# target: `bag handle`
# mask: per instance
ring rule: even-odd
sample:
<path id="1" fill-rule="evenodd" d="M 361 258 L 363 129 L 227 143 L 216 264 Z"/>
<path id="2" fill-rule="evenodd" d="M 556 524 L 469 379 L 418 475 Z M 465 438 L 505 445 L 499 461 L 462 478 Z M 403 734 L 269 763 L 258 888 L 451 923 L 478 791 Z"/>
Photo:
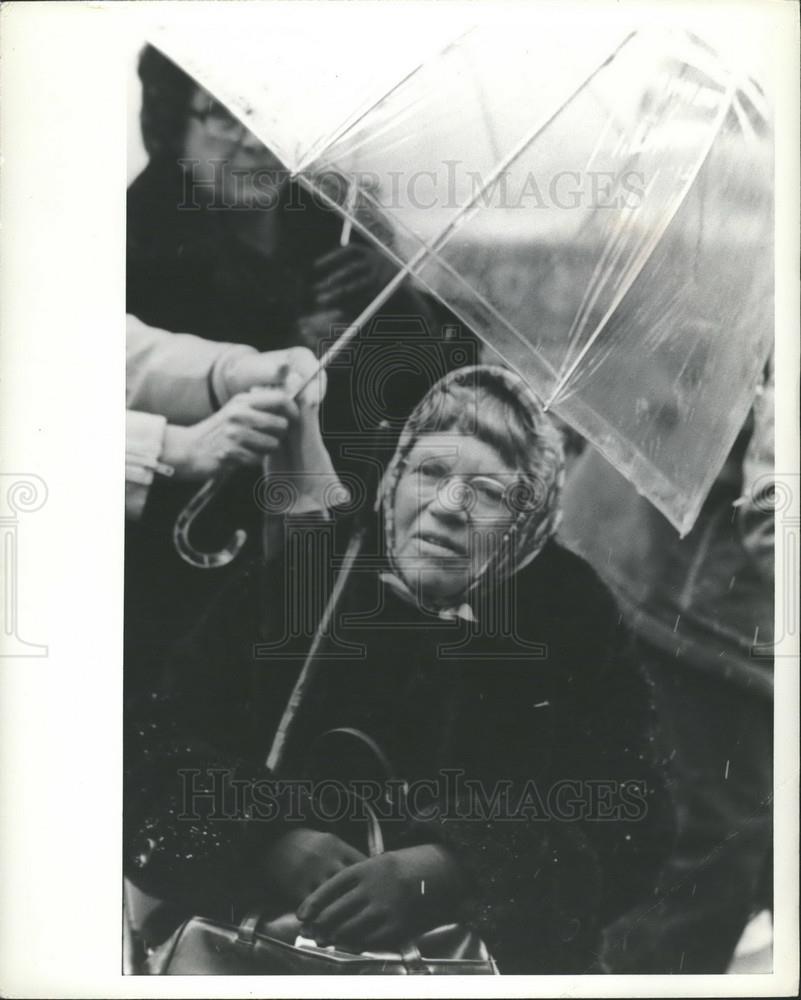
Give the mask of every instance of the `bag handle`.
<path id="1" fill-rule="evenodd" d="M 315 748 L 327 738 L 332 736 L 349 738 L 368 749 L 373 757 L 378 761 L 387 779 L 393 778 L 394 771 L 388 758 L 376 741 L 363 731 L 349 727 L 338 727 L 324 732 L 312 742 L 310 750 Z M 366 815 L 367 823 L 366 839 L 368 856 L 374 857 L 384 853 L 385 848 L 383 834 L 378 816 L 370 803 L 361 799 Z M 410 939 L 397 945 L 401 960 L 408 975 L 427 975 L 431 974 L 416 944 Z M 257 929 L 262 916 L 259 911 L 250 911 L 243 919 L 239 926 L 236 943 L 242 947 L 251 949 L 255 946 Z"/>
<path id="2" fill-rule="evenodd" d="M 345 738 L 349 739 L 368 750 L 370 755 L 378 762 L 386 780 L 393 780 L 395 776 L 395 771 L 389 759 L 380 746 L 371 736 L 361 730 L 351 727 L 338 727 L 327 730 L 314 739 L 309 748 L 309 754 L 320 747 L 329 737 Z M 377 814 L 370 804 L 362 798 L 361 803 L 366 813 L 367 821 L 367 842 L 368 854 L 372 857 L 384 852 L 384 842 L 383 835 Z M 407 787 L 405 782 L 401 790 L 406 793 Z"/>
<path id="3" fill-rule="evenodd" d="M 363 805 L 367 814 L 367 848 L 369 857 L 374 857 L 384 853 L 385 848 L 384 844 L 383 833 L 377 815 L 370 804 L 363 801 Z"/>
<path id="4" fill-rule="evenodd" d="M 399 953 L 408 975 L 429 975 L 430 971 L 425 963 L 417 946 L 411 938 L 399 943 L 398 948 Z M 370 804 L 362 801 L 368 817 L 367 839 L 368 853 L 371 858 L 384 853 L 384 844 L 383 835 L 378 817 Z"/>
<path id="5" fill-rule="evenodd" d="M 367 749 L 380 765 L 386 780 L 393 779 L 395 775 L 394 769 L 389 759 L 380 746 L 374 739 L 361 730 L 350 727 L 337 727 L 325 731 L 316 737 L 309 746 L 308 754 L 311 754 L 326 739 L 333 736 L 340 737 L 348 737 Z"/>
<path id="6" fill-rule="evenodd" d="M 377 742 L 363 731 L 350 727 L 339 727 L 324 732 L 313 741 L 312 748 L 316 747 L 326 738 L 332 736 L 344 736 L 352 739 L 368 749 L 381 766 L 387 779 L 394 778 L 394 770 L 388 758 Z M 368 855 L 373 858 L 385 852 L 383 834 L 377 814 L 370 803 L 362 799 L 361 801 L 367 816 L 367 841 Z M 430 971 L 414 941 L 409 939 L 399 943 L 398 950 L 408 975 L 429 975 Z"/>
<path id="7" fill-rule="evenodd" d="M 263 916 L 260 910 L 254 910 L 247 913 L 243 918 L 239 926 L 236 941 L 237 945 L 250 949 L 254 948 L 257 927 Z"/>
<path id="8" fill-rule="evenodd" d="M 330 738 L 345 738 L 368 750 L 370 755 L 378 762 L 387 780 L 393 778 L 394 772 L 389 759 L 376 741 L 363 731 L 350 727 L 338 727 L 327 730 L 316 737 L 312 742 L 307 752 L 309 756 Z M 370 858 L 384 853 L 384 840 L 378 816 L 370 803 L 360 796 L 353 796 L 358 797 L 365 812 L 367 828 L 366 833 L 367 851 Z"/>

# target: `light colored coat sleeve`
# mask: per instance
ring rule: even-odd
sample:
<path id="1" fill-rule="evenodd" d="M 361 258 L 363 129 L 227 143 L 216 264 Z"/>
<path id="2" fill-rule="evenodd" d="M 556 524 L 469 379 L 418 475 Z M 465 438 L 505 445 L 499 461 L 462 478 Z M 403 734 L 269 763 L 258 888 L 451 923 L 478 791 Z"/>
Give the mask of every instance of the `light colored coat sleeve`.
<path id="1" fill-rule="evenodd" d="M 129 313 L 126 331 L 126 517 L 135 521 L 141 517 L 155 473 L 171 474 L 171 469 L 159 463 L 167 424 L 190 425 L 206 418 L 218 407 L 228 401 L 225 376 L 227 366 L 245 354 L 256 354 L 255 349 L 248 346 L 213 342 L 190 334 L 174 333 L 148 326 Z"/>
<path id="2" fill-rule="evenodd" d="M 257 354 L 256 350 L 250 346 L 213 342 L 187 333 L 174 333 L 148 326 L 130 314 L 127 318 L 126 358 L 126 404 L 129 409 L 165 416 L 171 424 L 191 425 L 207 417 L 219 406 L 228 401 L 224 376 L 227 366 L 245 354 Z"/>
<path id="3" fill-rule="evenodd" d="M 139 411 L 127 410 L 126 415 L 126 482 L 125 505 L 126 519 L 137 520 L 141 517 L 155 473 L 160 467 L 159 458 L 162 450 L 167 421 L 163 416 Z"/>

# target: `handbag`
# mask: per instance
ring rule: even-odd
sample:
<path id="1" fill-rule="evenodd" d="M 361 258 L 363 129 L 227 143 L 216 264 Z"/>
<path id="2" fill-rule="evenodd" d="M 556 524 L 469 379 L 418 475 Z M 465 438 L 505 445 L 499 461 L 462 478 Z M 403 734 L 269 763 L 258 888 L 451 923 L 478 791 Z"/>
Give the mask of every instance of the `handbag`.
<path id="1" fill-rule="evenodd" d="M 283 940 L 278 934 L 289 932 L 290 939 L 297 930 L 290 921 L 274 921 L 262 926 L 257 915 L 249 915 L 237 927 L 197 916 L 190 919 L 147 960 L 147 972 L 154 975 L 498 975 L 498 970 L 486 947 L 476 935 L 455 924 L 439 927 L 410 942 L 397 952 L 353 953 Z"/>
<path id="2" fill-rule="evenodd" d="M 482 941 L 475 933 L 455 924 L 438 927 L 405 944 L 396 952 L 375 952 L 353 953 L 331 947 L 321 948 L 298 936 L 299 926 L 293 914 L 264 923 L 258 914 L 250 914 L 237 926 L 195 916 L 188 920 L 147 959 L 146 970 L 150 975 L 498 975 L 497 966 Z"/>
<path id="3" fill-rule="evenodd" d="M 300 923 L 293 913 L 265 920 L 262 913 L 250 912 L 237 926 L 196 915 L 186 921 L 145 959 L 146 973 L 156 975 L 498 975 L 498 969 L 483 940 L 474 932 L 456 923 L 437 927 L 401 945 L 396 952 L 371 952 L 355 953 L 329 946 L 319 948 L 316 943 L 300 936 Z M 307 709 L 319 670 L 319 651 L 362 543 L 362 532 L 357 532 L 352 538 L 320 622 L 273 739 L 265 766 L 274 774 L 280 774 L 292 738 L 298 732 L 298 719 L 302 708 Z M 327 737 L 345 741 L 364 751 L 389 779 L 393 770 L 382 750 L 368 735 L 356 729 L 340 728 L 325 732 L 307 749 L 309 758 Z M 367 847 L 370 857 L 384 852 L 383 834 L 374 809 L 361 797 L 357 796 L 367 822 Z"/>
<path id="4" fill-rule="evenodd" d="M 397 951 L 355 953 L 330 946 L 322 947 L 300 935 L 301 924 L 292 912 L 267 921 L 260 912 L 251 912 L 238 924 L 228 924 L 198 916 L 188 919 L 146 960 L 149 974 L 162 975 L 498 975 L 498 969 L 485 944 L 475 932 L 456 923 L 440 926 L 402 944 Z M 327 737 L 336 737 L 338 743 L 349 740 L 366 749 L 387 775 L 391 773 L 386 757 L 371 737 L 356 729 L 340 728 L 327 731 L 313 745 L 317 750 Z M 367 854 L 372 857 L 384 852 L 383 833 L 376 813 L 368 802 L 358 796 L 367 824 Z"/>

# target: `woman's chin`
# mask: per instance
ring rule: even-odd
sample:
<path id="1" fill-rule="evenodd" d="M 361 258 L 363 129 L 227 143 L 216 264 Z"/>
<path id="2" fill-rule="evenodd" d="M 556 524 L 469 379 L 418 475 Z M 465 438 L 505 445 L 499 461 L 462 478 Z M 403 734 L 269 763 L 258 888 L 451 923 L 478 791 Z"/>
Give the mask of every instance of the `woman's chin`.
<path id="1" fill-rule="evenodd" d="M 418 570 L 412 578 L 407 578 L 405 582 L 415 596 L 421 606 L 427 608 L 448 607 L 458 603 L 467 586 L 467 581 L 462 574 L 454 573 L 446 573 L 437 568 Z"/>

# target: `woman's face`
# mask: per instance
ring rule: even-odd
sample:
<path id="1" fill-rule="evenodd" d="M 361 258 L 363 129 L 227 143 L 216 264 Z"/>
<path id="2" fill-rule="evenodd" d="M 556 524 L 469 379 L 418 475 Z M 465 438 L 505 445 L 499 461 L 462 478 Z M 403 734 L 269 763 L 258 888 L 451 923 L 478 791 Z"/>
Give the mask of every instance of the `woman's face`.
<path id="1" fill-rule="evenodd" d="M 395 560 L 404 580 L 424 605 L 436 605 L 464 594 L 515 519 L 509 501 L 510 488 L 521 479 L 518 470 L 508 465 L 492 446 L 474 436 L 459 434 L 428 434 L 420 437 L 411 450 L 397 486 L 394 504 Z"/>
<path id="2" fill-rule="evenodd" d="M 221 208 L 269 208 L 274 206 L 279 192 L 288 174 L 280 160 L 204 89 L 196 88 L 190 101 L 183 147 L 184 168 L 191 180 L 192 188 L 186 191 L 193 203 L 206 204 L 212 203 Z"/>

